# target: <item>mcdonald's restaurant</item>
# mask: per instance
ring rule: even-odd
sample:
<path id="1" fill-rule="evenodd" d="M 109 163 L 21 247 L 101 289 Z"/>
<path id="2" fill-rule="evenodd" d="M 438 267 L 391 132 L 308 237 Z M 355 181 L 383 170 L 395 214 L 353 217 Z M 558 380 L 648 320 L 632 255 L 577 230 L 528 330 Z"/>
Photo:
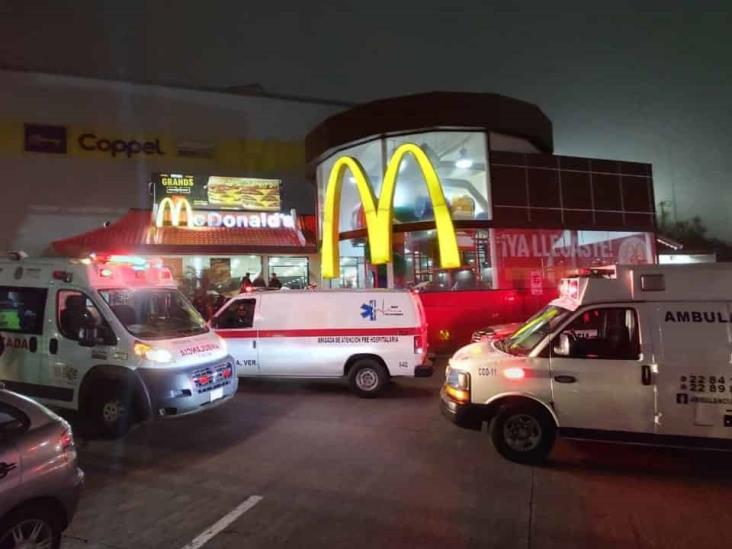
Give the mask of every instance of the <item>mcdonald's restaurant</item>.
<path id="1" fill-rule="evenodd" d="M 316 181 L 323 253 L 323 270 L 333 287 L 377 287 L 418 288 L 428 291 L 451 290 L 524 290 L 538 296 L 553 289 L 568 271 L 617 263 L 655 263 L 655 217 L 651 165 L 643 163 L 553 155 L 552 121 L 535 105 L 495 94 L 453 93 L 429 93 L 370 102 L 333 115 L 314 128 L 306 137 L 306 156 Z"/>
<path id="2" fill-rule="evenodd" d="M 192 296 L 203 291 L 224 295 L 239 293 L 242 280 L 246 277 L 256 286 L 279 285 L 292 289 L 303 289 L 309 286 L 319 263 L 315 238 L 315 215 L 297 215 L 296 210 L 282 211 L 280 192 L 281 180 L 269 179 L 157 173 L 152 175 L 153 209 L 132 209 L 108 226 L 53 242 L 53 247 L 61 254 L 74 257 L 83 257 L 92 254 L 127 254 L 130 250 L 137 256 L 158 260 L 170 269 L 184 291 Z"/>
<path id="3" fill-rule="evenodd" d="M 0 108 L 0 168 L 16 177 L 7 190 L 4 215 L 0 217 L 0 247 L 43 255 L 131 254 L 161 260 L 170 267 L 185 293 L 235 294 L 245 274 L 268 285 L 274 274 L 284 287 L 407 288 L 419 291 L 428 316 L 431 345 L 464 343 L 476 326 L 524 320 L 553 296 L 560 279 L 571 271 L 618 263 L 655 263 L 655 198 L 650 164 L 554 154 L 552 122 L 537 105 L 497 94 L 436 92 L 389 98 L 358 105 L 262 94 L 177 89 L 0 71 L 0 82 L 8 100 Z M 109 111 L 130 113 L 113 123 Z"/>

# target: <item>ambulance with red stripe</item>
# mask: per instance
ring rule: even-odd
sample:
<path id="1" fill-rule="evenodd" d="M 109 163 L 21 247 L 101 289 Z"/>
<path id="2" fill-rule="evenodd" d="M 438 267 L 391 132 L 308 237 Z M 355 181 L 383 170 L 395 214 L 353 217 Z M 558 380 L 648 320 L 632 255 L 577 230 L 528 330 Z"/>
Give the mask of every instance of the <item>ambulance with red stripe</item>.
<path id="1" fill-rule="evenodd" d="M 227 343 L 241 377 L 345 378 L 354 392 L 363 397 L 375 397 L 392 377 L 402 376 L 429 377 L 433 370 L 427 359 L 426 325 L 421 303 L 417 295 L 407 291 L 386 290 L 281 290 L 277 291 L 256 291 L 244 293 L 229 301 L 212 319 L 211 324 Z"/>
<path id="2" fill-rule="evenodd" d="M 207 409 L 228 399 L 236 392 L 238 381 L 224 341 L 212 331 L 184 295 L 180 293 L 169 270 L 139 257 L 115 255 L 82 259 L 28 258 L 17 252 L 10 259 L 0 261 L 0 334 L 6 349 L 0 358 L 0 380 L 10 389 L 27 395 L 52 407 L 78 410 L 93 422 L 99 433 L 105 436 L 122 436 L 135 421 L 156 417 L 180 415 Z"/>
<path id="3" fill-rule="evenodd" d="M 594 269 L 561 281 L 560 296 L 507 337 L 474 343 L 458 350 L 450 360 L 441 394 L 443 415 L 459 425 L 479 429 L 487 422 L 494 446 L 505 458 L 524 463 L 537 463 L 548 457 L 556 436 L 642 444 L 723 448 L 732 448 L 732 268 L 727 264 L 701 264 L 693 265 L 637 265 Z"/>

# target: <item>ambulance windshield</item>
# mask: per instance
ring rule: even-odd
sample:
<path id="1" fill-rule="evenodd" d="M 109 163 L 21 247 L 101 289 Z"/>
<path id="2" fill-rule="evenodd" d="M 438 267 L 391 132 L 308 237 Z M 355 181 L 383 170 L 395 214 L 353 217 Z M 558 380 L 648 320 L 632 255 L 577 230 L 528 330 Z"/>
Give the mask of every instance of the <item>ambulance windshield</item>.
<path id="1" fill-rule="evenodd" d="M 205 321 L 186 298 L 178 290 L 158 288 L 152 289 L 114 289 L 100 290 L 100 294 L 118 319 L 131 334 L 140 338 L 153 339 L 159 339 L 181 337 L 204 333 L 208 331 Z"/>
<path id="2" fill-rule="evenodd" d="M 549 305 L 537 313 L 528 320 L 508 338 L 500 342 L 499 348 L 505 352 L 516 355 L 528 355 L 534 347 L 564 319 L 569 312 L 567 309 L 553 305 Z"/>

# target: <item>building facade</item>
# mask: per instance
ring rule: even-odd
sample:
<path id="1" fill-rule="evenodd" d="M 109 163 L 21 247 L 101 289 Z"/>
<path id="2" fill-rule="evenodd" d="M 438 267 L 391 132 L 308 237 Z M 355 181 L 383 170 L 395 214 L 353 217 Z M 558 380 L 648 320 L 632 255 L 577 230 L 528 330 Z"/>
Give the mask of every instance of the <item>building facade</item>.
<path id="1" fill-rule="evenodd" d="M 31 255 L 58 254 L 73 255 L 122 253 L 162 257 L 187 289 L 211 283 L 215 290 L 234 291 L 245 272 L 268 279 L 275 271 L 283 281 L 297 287 L 317 280 L 319 269 L 315 236 L 314 191 L 307 183 L 303 139 L 308 130 L 325 117 L 344 108 L 342 104 L 223 91 L 184 89 L 42 74 L 0 71 L 0 172 L 6 177 L 0 209 L 0 250 L 23 250 Z M 238 180 L 241 189 L 276 191 L 276 200 L 262 204 L 222 202 L 205 206 L 206 218 L 212 217 L 212 225 L 189 228 L 183 213 L 184 227 L 172 227 L 168 216 L 159 228 L 154 221 L 162 196 L 155 197 L 156 181 L 170 174 L 194 179 L 204 188 L 209 180 L 222 182 Z M 231 215 L 258 214 L 263 207 L 268 214 L 279 213 L 287 223 L 272 223 L 226 226 Z"/>
<path id="2" fill-rule="evenodd" d="M 553 289 L 568 271 L 617 263 L 650 263 L 655 261 L 655 215 L 651 166 L 647 164 L 553 155 L 552 124 L 537 106 L 495 94 L 431 93 L 372 102 L 331 116 L 314 129 L 307 137 L 307 158 L 315 174 L 321 235 L 329 207 L 328 186 L 341 184 L 337 194 L 338 276 L 326 282 L 333 286 L 360 287 L 417 287 L 435 290 L 454 289 Z M 373 190 L 380 213 L 392 215 L 391 261 L 378 266 L 369 256 L 374 243 L 370 238 L 364 199 L 352 167 L 361 172 Z M 457 263 L 446 269 L 439 244 L 439 221 L 435 195 L 428 182 L 428 171 L 434 171 L 455 232 L 459 257 Z M 394 174 L 393 190 L 384 189 L 389 170 Z M 334 174 L 346 159 L 356 162 Z M 380 201 L 383 192 L 392 192 L 391 200 Z M 401 155 L 406 146 L 414 146 L 408 154 Z"/>

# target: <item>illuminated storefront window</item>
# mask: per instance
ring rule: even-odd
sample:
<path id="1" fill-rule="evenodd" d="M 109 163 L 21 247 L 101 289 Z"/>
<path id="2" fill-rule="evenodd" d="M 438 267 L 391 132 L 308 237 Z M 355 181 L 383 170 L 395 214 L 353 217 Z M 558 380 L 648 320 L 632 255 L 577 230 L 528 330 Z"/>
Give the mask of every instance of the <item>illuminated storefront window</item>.
<path id="1" fill-rule="evenodd" d="M 307 288 L 309 281 L 308 257 L 269 257 L 269 275 L 271 280 L 273 275 L 276 275 L 283 287 L 294 289 L 302 289 Z"/>
<path id="2" fill-rule="evenodd" d="M 169 268 L 185 293 L 190 296 L 195 294 L 196 290 L 203 289 L 226 295 L 237 293 L 240 287 L 242 278 L 249 272 L 251 280 L 262 274 L 262 257 L 258 255 L 251 255 L 220 257 L 203 255 L 187 256 L 162 257 L 163 264 Z"/>
<path id="3" fill-rule="evenodd" d="M 368 178 L 375 196 L 379 197 L 386 164 L 398 147 L 406 143 L 416 144 L 427 156 L 439 176 L 443 191 L 455 220 L 489 220 L 491 210 L 488 183 L 487 155 L 485 133 L 450 131 L 446 132 L 430 132 L 376 140 L 344 149 L 318 166 L 318 177 L 319 217 L 323 219 L 326 183 L 331 169 L 338 158 L 350 156 L 359 162 Z M 424 177 L 413 157 L 406 156 L 399 169 L 393 205 L 393 224 L 434 221 L 434 214 Z M 341 191 L 340 213 L 338 227 L 340 233 L 366 228 L 363 207 L 353 176 L 348 173 Z"/>

